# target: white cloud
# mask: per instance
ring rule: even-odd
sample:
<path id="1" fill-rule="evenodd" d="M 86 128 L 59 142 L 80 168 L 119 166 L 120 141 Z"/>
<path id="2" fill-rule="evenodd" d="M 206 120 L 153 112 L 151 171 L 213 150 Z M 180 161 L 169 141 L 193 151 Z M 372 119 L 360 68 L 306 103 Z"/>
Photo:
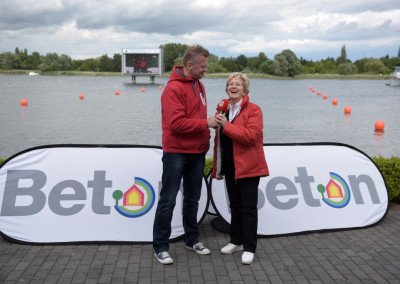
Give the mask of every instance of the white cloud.
<path id="1" fill-rule="evenodd" d="M 0 5 L 0 52 L 13 51 L 15 47 L 27 48 L 29 52 L 37 51 L 41 53 L 54 52 L 67 54 L 74 58 L 81 57 L 95 57 L 107 54 L 120 53 L 122 47 L 141 48 L 153 48 L 163 44 L 172 42 L 189 44 L 200 43 L 219 56 L 236 56 L 240 54 L 252 56 L 264 51 L 270 57 L 284 49 L 291 49 L 299 56 L 318 60 L 322 58 L 339 56 L 341 45 L 346 44 L 348 57 L 354 60 L 366 53 L 377 58 L 389 54 L 394 57 L 399 49 L 400 19 L 400 7 L 397 0 L 355 0 L 351 1 L 321 0 L 300 1 L 296 0 L 267 1 L 251 0 L 235 2 L 224 0 L 151 0 L 124 0 L 116 2 L 107 0 L 66 0 L 33 2 L 26 0 L 1 0 Z"/>

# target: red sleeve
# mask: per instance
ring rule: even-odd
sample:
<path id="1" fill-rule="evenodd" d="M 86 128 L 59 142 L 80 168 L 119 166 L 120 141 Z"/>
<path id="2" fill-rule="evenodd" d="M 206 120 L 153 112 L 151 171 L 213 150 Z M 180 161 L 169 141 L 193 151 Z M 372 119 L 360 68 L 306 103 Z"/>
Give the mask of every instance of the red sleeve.
<path id="1" fill-rule="evenodd" d="M 248 116 L 247 118 L 246 125 L 238 125 L 228 122 L 223 129 L 223 133 L 229 136 L 233 140 L 241 144 L 246 145 L 255 145 L 259 137 L 263 135 L 262 129 L 263 125 L 262 110 L 257 106 L 250 109 L 246 112 Z"/>
<path id="2" fill-rule="evenodd" d="M 197 110 L 189 109 L 191 105 L 186 103 L 186 96 L 182 92 L 178 92 L 171 88 L 168 88 L 163 94 L 161 99 L 163 116 L 163 120 L 165 120 L 166 125 L 172 133 L 187 133 L 205 131 L 203 130 L 208 129 L 207 119 L 193 118 L 193 112 Z"/>

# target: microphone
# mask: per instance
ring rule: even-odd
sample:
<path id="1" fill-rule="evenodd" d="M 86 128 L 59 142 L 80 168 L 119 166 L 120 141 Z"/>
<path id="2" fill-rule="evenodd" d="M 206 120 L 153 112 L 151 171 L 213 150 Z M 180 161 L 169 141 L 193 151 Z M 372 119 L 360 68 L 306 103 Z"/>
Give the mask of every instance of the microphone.
<path id="1" fill-rule="evenodd" d="M 229 100 L 227 99 L 223 99 L 217 106 L 217 110 L 219 113 L 220 114 L 224 114 L 228 112 L 228 110 Z"/>

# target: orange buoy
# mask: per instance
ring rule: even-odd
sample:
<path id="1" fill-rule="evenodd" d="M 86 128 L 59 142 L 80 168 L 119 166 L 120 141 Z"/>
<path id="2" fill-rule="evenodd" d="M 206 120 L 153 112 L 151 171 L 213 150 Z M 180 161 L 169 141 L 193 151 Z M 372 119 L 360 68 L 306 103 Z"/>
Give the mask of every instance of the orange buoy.
<path id="1" fill-rule="evenodd" d="M 84 99 L 84 95 L 82 94 L 80 94 L 79 97 L 79 99 L 83 100 Z"/>
<path id="2" fill-rule="evenodd" d="M 159 86 L 158 89 L 161 90 L 162 90 L 162 86 Z"/>
<path id="3" fill-rule="evenodd" d="M 338 101 L 336 98 L 332 100 L 332 104 L 335 105 L 337 105 Z"/>
<path id="4" fill-rule="evenodd" d="M 385 125 L 384 121 L 380 120 L 379 120 L 375 122 L 375 130 L 380 130 L 382 131 L 384 129 Z"/>
<path id="5" fill-rule="evenodd" d="M 26 99 L 22 99 L 20 103 L 21 103 L 21 106 L 27 106 L 28 105 L 28 101 Z"/>
<path id="6" fill-rule="evenodd" d="M 321 93 L 321 91 L 317 91 L 317 95 L 320 95 Z"/>
<path id="7" fill-rule="evenodd" d="M 314 88 L 310 87 L 309 86 L 309 90 L 312 90 Z"/>
<path id="8" fill-rule="evenodd" d="M 145 88 L 143 88 L 142 87 L 141 92 L 145 92 Z"/>
<path id="9" fill-rule="evenodd" d="M 346 106 L 344 109 L 345 114 L 350 114 L 352 109 L 351 108 L 350 106 Z"/>
<path id="10" fill-rule="evenodd" d="M 312 89 L 313 94 L 315 91 L 315 89 Z"/>
<path id="11" fill-rule="evenodd" d="M 120 93 L 118 90 L 114 93 L 117 95 L 121 94 Z"/>
<path id="12" fill-rule="evenodd" d="M 327 97 L 327 94 L 323 94 L 323 99 L 327 99 L 328 95 Z"/>

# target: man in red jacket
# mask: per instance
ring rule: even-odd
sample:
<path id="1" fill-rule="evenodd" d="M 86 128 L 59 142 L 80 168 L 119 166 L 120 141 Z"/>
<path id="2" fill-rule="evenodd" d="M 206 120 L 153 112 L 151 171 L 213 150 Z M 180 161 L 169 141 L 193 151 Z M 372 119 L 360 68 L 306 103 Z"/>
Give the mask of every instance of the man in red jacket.
<path id="1" fill-rule="evenodd" d="M 184 240 L 187 248 L 199 254 L 210 254 L 210 250 L 199 241 L 199 230 L 197 221 L 198 203 L 201 194 L 202 182 L 204 173 L 205 155 L 209 148 L 210 127 L 215 128 L 217 124 L 214 116 L 207 118 L 207 101 L 204 87 L 200 80 L 206 71 L 209 53 L 206 49 L 199 45 L 195 45 L 188 48 L 183 58 L 183 66 L 175 66 L 161 97 L 162 113 L 162 125 L 163 163 L 162 186 L 155 216 L 153 231 L 153 241 L 154 255 L 161 264 L 172 264 L 173 260 L 169 253 L 169 240 L 171 233 L 171 222 L 177 194 L 183 177 L 183 223 L 185 234 Z"/>

